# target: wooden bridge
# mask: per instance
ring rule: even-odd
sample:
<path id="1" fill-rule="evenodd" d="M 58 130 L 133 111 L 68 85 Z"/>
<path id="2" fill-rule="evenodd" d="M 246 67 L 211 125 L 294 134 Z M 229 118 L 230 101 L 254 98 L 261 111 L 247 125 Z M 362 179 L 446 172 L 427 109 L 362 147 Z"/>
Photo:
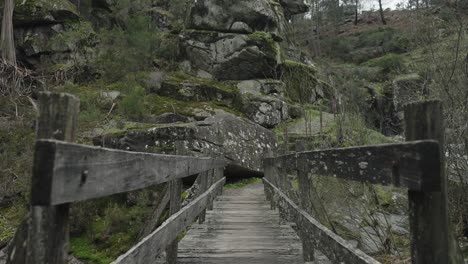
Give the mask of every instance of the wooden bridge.
<path id="1" fill-rule="evenodd" d="M 31 213 L 18 230 L 9 248 L 7 263 L 22 264 L 64 264 L 68 253 L 69 209 L 70 203 L 141 189 L 166 182 L 170 183 L 170 217 L 126 253 L 120 256 L 113 264 L 182 263 L 312 263 L 317 256 L 331 263 L 379 263 L 329 230 L 311 216 L 312 177 L 327 176 L 374 184 L 390 185 L 408 189 L 412 248 L 412 263 L 456 263 L 452 256 L 453 250 L 448 226 L 443 155 L 443 134 L 440 102 L 434 101 L 408 105 L 405 110 L 407 143 L 301 152 L 265 159 L 264 193 L 259 188 L 247 189 L 239 193 L 221 195 L 225 181 L 222 170 L 226 164 L 223 160 L 177 155 L 164 155 L 131 152 L 74 144 L 80 103 L 73 95 L 44 93 L 40 97 L 40 113 L 35 151 L 32 185 Z M 200 187 L 196 196 L 187 206 L 181 207 L 182 178 L 198 174 L 197 182 Z M 300 188 L 294 191 L 287 175 L 296 175 Z M 187 230 L 185 237 L 179 243 L 178 236 Z"/>

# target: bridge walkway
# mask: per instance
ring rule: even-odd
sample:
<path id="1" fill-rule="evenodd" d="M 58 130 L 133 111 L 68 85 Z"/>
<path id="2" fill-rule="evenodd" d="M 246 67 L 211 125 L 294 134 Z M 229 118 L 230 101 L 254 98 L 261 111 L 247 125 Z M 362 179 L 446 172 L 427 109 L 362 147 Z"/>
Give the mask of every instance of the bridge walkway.
<path id="1" fill-rule="evenodd" d="M 286 263 L 291 264 L 304 263 L 302 255 L 302 246 L 301 241 L 290 225 L 281 225 L 278 210 L 270 210 L 270 205 L 267 201 L 263 189 L 263 183 L 249 185 L 239 189 L 225 189 L 224 194 L 215 200 L 212 211 L 207 211 L 206 220 L 203 224 L 193 224 L 179 244 L 178 263 L 206 264 L 217 263 L 229 264 L 233 263 L 238 264 L 264 264 Z"/>

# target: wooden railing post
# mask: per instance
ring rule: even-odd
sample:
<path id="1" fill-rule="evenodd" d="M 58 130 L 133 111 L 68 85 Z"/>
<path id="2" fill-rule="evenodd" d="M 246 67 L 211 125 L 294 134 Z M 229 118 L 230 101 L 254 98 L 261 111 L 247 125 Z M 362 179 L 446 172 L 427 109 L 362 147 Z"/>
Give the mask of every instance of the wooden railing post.
<path id="1" fill-rule="evenodd" d="M 224 168 L 217 168 L 219 169 L 215 169 L 215 176 L 216 174 L 214 182 L 216 182 L 223 178 L 224 176 Z M 219 193 L 216 195 L 220 195 L 219 196 L 223 194 L 223 188 L 220 188 Z"/>
<path id="2" fill-rule="evenodd" d="M 277 179 L 276 175 L 277 171 L 272 163 L 272 160 L 264 160 L 264 165 L 263 163 L 264 171 L 264 178 L 277 185 L 278 187 L 277 183 L 276 179 Z M 267 188 L 264 190 L 266 191 L 266 195 L 270 202 L 271 208 L 271 210 L 276 210 L 277 206 L 276 207 L 274 192 L 269 192 Z"/>
<path id="3" fill-rule="evenodd" d="M 173 180 L 169 183 L 170 207 L 170 215 L 177 213 L 181 209 L 182 199 L 182 179 Z M 173 264 L 177 263 L 178 249 L 178 238 L 167 247 L 166 252 L 166 260 L 168 264 Z M 185 150 L 184 145 L 182 141 L 175 141 L 175 147 L 176 155 L 185 155 Z"/>
<path id="4" fill-rule="evenodd" d="M 308 177 L 308 173 L 305 167 L 306 167 L 305 160 L 299 158 L 297 161 L 297 170 L 299 193 L 299 204 L 301 208 L 306 212 L 312 215 L 313 208 L 312 207 L 312 198 L 311 193 L 312 189 L 311 182 Z M 303 257 L 305 262 L 311 262 L 315 260 L 314 255 L 314 245 L 312 237 L 309 237 L 310 234 L 305 230 L 299 230 L 299 235 L 301 239 L 303 248 Z"/>
<path id="5" fill-rule="evenodd" d="M 212 186 L 215 182 L 214 178 L 215 174 L 214 173 L 214 169 L 212 169 L 208 171 L 207 178 L 207 184 L 208 188 Z M 215 195 L 213 195 L 208 199 L 207 210 L 213 210 L 213 200 L 215 197 Z"/>
<path id="6" fill-rule="evenodd" d="M 200 180 L 200 188 L 199 192 L 200 194 L 204 192 L 208 189 L 208 172 L 203 172 L 199 174 Z M 199 224 L 203 224 L 205 222 L 206 214 L 206 209 L 202 211 L 202 213 L 198 216 L 198 220 Z"/>
<path id="7" fill-rule="evenodd" d="M 56 206 L 34 206 L 35 201 L 32 201 L 31 216 L 28 232 L 26 264 L 61 264 L 65 263 L 68 255 L 69 233 L 69 205 L 65 204 Z M 37 130 L 37 139 L 53 139 L 72 142 L 76 138 L 79 110 L 79 99 L 74 96 L 67 94 L 47 93 L 39 94 L 39 118 Z M 39 191 L 35 187 L 48 176 L 41 173 L 41 167 L 45 164 L 38 164 L 36 159 L 33 166 L 32 193 Z"/>
<path id="8" fill-rule="evenodd" d="M 404 109 L 406 141 L 432 139 L 439 141 L 441 169 L 438 175 L 439 179 L 435 179 L 435 181 L 440 181 L 441 191 L 436 192 L 414 191 L 408 191 L 411 235 L 412 244 L 412 264 L 439 264 L 452 263 L 449 258 L 449 235 L 447 207 L 447 191 L 445 171 L 444 152 L 444 138 L 443 115 L 442 105 L 440 101 L 425 101 L 406 105 Z"/>

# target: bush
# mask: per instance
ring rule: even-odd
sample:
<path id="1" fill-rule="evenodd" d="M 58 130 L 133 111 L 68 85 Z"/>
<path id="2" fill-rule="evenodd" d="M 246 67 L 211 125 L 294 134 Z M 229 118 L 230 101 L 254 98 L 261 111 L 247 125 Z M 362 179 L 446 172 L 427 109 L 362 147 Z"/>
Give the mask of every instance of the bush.
<path id="1" fill-rule="evenodd" d="M 333 57 L 343 59 L 347 61 L 356 61 L 361 62 L 371 58 L 375 57 L 384 53 L 403 53 L 408 51 L 410 42 L 404 33 L 390 27 L 379 27 L 379 28 L 361 32 L 350 35 L 343 35 L 324 40 L 323 47 L 324 51 Z M 358 50 L 362 50 L 365 54 L 361 54 Z M 374 54 L 368 54 L 371 50 Z M 380 52 L 375 52 L 375 50 L 380 50 Z"/>
<path id="2" fill-rule="evenodd" d="M 144 88 L 139 85 L 135 85 L 137 86 L 132 87 L 128 94 L 123 98 L 119 105 L 119 110 L 122 115 L 127 117 L 135 121 L 139 121 L 143 118 L 145 110 L 144 103 L 145 92 Z"/>
<path id="3" fill-rule="evenodd" d="M 121 27 L 115 27 L 111 29 L 102 29 L 99 34 L 100 38 L 100 44 L 98 47 L 98 56 L 94 63 L 99 72 L 106 81 L 114 82 L 119 80 L 129 73 L 141 71 L 147 69 L 152 66 L 152 61 L 156 55 L 157 45 L 160 41 L 161 34 L 153 24 L 150 17 L 146 16 L 136 16 L 128 19 L 128 23 L 125 28 Z"/>
<path id="4" fill-rule="evenodd" d="M 387 55 L 371 60 L 366 63 L 367 66 L 374 67 L 378 67 L 382 68 L 383 72 L 386 73 L 402 71 L 404 67 L 403 61 L 403 57 L 401 55 L 393 54 L 387 54 Z"/>

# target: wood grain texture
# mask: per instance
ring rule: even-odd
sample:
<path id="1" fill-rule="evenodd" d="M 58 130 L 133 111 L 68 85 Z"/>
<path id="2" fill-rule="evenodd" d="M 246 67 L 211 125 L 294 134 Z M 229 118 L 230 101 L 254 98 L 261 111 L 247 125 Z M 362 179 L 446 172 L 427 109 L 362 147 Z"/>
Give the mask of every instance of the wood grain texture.
<path id="1" fill-rule="evenodd" d="M 81 145 L 52 140 L 39 140 L 36 144 L 35 155 L 41 166 L 36 166 L 35 170 L 43 175 L 43 180 L 33 182 L 32 205 L 54 205 L 96 198 L 139 189 L 181 178 L 197 174 L 204 171 L 225 166 L 225 161 L 208 158 L 189 157 L 133 152 Z"/>
<path id="2" fill-rule="evenodd" d="M 183 240 L 179 244 L 179 254 L 178 263 L 203 264 L 212 263 L 237 264 L 250 263 L 263 264 L 296 264 L 303 263 L 301 251 L 301 241 L 292 228 L 287 225 L 280 225 L 278 212 L 270 210 L 268 203 L 262 191 L 262 184 L 255 184 L 239 189 L 233 189 L 225 190 L 225 195 L 219 197 L 214 201 L 213 211 L 207 211 L 206 220 L 203 224 L 196 224 L 191 226 Z"/>
<path id="3" fill-rule="evenodd" d="M 181 207 L 182 199 L 182 183 L 181 179 L 175 179 L 177 180 L 172 180 L 170 183 L 170 209 L 168 214 L 173 215 L 179 211 Z M 166 259 L 168 264 L 174 264 L 177 262 L 178 242 L 176 238 L 166 249 Z"/>
<path id="4" fill-rule="evenodd" d="M 451 236 L 447 210 L 447 192 L 444 155 L 444 136 L 443 111 L 441 101 L 425 101 L 421 102 L 410 103 L 404 107 L 405 123 L 405 132 L 406 140 L 421 140 L 432 139 L 437 141 L 441 145 L 439 159 L 440 167 L 431 172 L 426 170 L 422 172 L 424 177 L 434 177 L 439 183 L 441 187 L 437 190 L 432 191 L 420 191 L 410 190 L 408 194 L 410 218 L 410 223 L 412 255 L 412 263 L 417 264 L 422 264 L 463 263 L 462 259 L 457 259 L 458 255 L 456 251 L 457 244 Z"/>
<path id="5" fill-rule="evenodd" d="M 205 192 L 208 188 L 208 172 L 203 172 L 199 174 L 200 184 L 200 192 Z M 198 222 L 201 224 L 205 221 L 206 213 L 206 209 L 202 211 L 198 217 Z"/>
<path id="6" fill-rule="evenodd" d="M 225 182 L 225 177 L 216 183 L 192 202 L 173 215 L 168 219 L 157 229 L 151 234 L 145 238 L 135 246 L 112 263 L 113 264 L 140 264 L 153 263 L 158 255 L 170 244 L 177 239 L 179 233 L 186 229 L 206 207 L 211 195 L 218 192 L 218 189 L 223 187 Z"/>
<path id="7" fill-rule="evenodd" d="M 293 202 L 286 195 L 264 178 L 263 180 L 266 187 L 270 189 L 270 192 L 274 193 L 274 199 L 277 199 L 276 203 L 283 213 L 286 221 L 295 223 L 301 234 L 301 237 L 307 236 L 308 239 L 313 241 L 313 247 L 319 249 L 334 263 L 373 264 L 377 264 L 379 262 L 353 246 L 318 222 Z"/>
<path id="8" fill-rule="evenodd" d="M 374 184 L 389 185 L 407 188 L 411 190 L 430 190 L 435 191 L 440 190 L 441 186 L 438 174 L 441 168 L 440 159 L 440 149 L 437 141 L 431 140 L 426 140 L 422 141 L 416 141 L 394 144 L 386 144 L 371 146 L 332 149 L 319 151 L 303 152 L 266 159 L 265 164 L 270 166 L 274 166 L 284 171 L 293 170 L 300 170 L 315 174 Z"/>
<path id="9" fill-rule="evenodd" d="M 159 220 L 162 214 L 166 208 L 170 200 L 169 187 L 167 183 L 161 193 L 161 198 L 157 199 L 157 205 L 156 205 L 152 214 L 148 220 L 146 222 L 139 236 L 140 238 L 144 238 L 150 234 L 156 229 L 158 224 L 159 224 Z"/>
<path id="10" fill-rule="evenodd" d="M 31 219 L 28 230 L 26 263 L 31 264 L 61 264 L 65 263 L 68 255 L 69 233 L 69 204 L 64 204 L 53 206 L 46 204 L 39 205 L 35 204 L 32 199 L 31 215 Z M 76 137 L 80 104 L 79 99 L 72 95 L 68 94 L 64 94 L 50 93 L 46 92 L 39 95 L 39 116 L 37 132 L 37 139 L 52 139 L 73 142 Z M 50 176 L 43 168 L 49 165 L 43 163 L 43 157 L 35 155 L 33 167 L 32 188 L 31 192 L 33 196 L 41 191 L 42 183 L 46 182 L 50 180 Z M 47 187 L 45 191 L 51 191 Z"/>

